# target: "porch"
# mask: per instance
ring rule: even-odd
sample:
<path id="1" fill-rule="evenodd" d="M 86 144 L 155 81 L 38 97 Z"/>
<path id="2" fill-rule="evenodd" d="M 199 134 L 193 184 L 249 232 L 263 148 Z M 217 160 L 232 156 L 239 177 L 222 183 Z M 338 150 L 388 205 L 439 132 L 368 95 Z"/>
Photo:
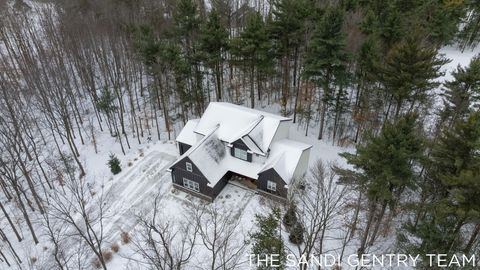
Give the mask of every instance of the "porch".
<path id="1" fill-rule="evenodd" d="M 256 180 L 239 174 L 231 172 L 231 176 L 229 179 L 229 183 L 231 183 L 238 186 L 253 190 L 255 190 L 257 189 Z"/>

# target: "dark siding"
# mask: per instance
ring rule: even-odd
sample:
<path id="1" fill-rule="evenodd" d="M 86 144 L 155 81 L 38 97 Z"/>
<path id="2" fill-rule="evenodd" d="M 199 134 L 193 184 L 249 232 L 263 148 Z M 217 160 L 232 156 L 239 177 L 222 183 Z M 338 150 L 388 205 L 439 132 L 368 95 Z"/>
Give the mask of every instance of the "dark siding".
<path id="1" fill-rule="evenodd" d="M 263 191 L 285 198 L 287 198 L 288 190 L 285 186 L 286 184 L 284 180 L 280 177 L 276 171 L 273 168 L 260 173 L 257 182 L 257 188 Z M 267 189 L 267 181 L 272 181 L 276 183 L 276 187 L 277 191 L 273 192 Z"/>
<path id="2" fill-rule="evenodd" d="M 231 172 L 227 172 L 218 183 L 214 186 L 213 191 L 213 197 L 216 198 L 220 192 L 221 192 L 228 182 L 229 179 L 231 178 L 232 174 Z"/>
<path id="3" fill-rule="evenodd" d="M 208 186 L 208 181 L 198 169 L 192 161 L 187 157 L 186 157 L 175 164 L 172 168 L 172 181 L 176 184 L 183 186 L 183 179 L 184 177 L 193 181 L 197 182 L 199 185 L 200 193 L 213 198 L 213 189 Z M 186 171 L 186 162 L 190 162 L 192 165 L 192 172 Z"/>
<path id="4" fill-rule="evenodd" d="M 250 150 L 246 144 L 240 139 L 232 143 L 233 146 L 230 151 L 232 156 L 234 156 L 234 148 L 238 148 L 246 151 Z M 252 154 L 247 152 L 247 161 L 250 162 L 252 161 Z"/>
<path id="5" fill-rule="evenodd" d="M 192 146 L 190 145 L 179 142 L 178 141 L 179 148 L 179 152 L 181 156 L 183 154 Z"/>

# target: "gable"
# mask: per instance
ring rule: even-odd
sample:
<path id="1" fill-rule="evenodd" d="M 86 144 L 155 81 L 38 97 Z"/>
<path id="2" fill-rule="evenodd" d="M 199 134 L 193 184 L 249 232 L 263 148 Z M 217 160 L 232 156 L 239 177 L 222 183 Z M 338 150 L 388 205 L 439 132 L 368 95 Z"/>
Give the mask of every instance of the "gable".
<path id="1" fill-rule="evenodd" d="M 207 183 L 211 183 L 209 181 L 193 161 L 187 156 L 179 160 L 170 167 L 170 169 L 179 170 L 181 170 L 198 176 L 203 179 L 205 179 Z M 192 172 L 188 171 L 187 172 L 186 165 L 187 162 L 192 164 Z"/>
<path id="2" fill-rule="evenodd" d="M 282 184 L 283 186 L 287 185 L 287 183 L 286 179 L 283 179 L 274 168 L 270 168 L 272 169 L 269 169 L 259 173 L 259 180 L 260 178 L 262 179 L 272 181 L 277 183 L 278 184 Z"/>
<path id="3" fill-rule="evenodd" d="M 274 138 L 280 123 L 287 121 L 291 121 L 291 119 L 277 115 L 229 103 L 219 102 L 210 102 L 210 103 L 193 131 L 202 134 L 207 134 L 213 127 L 218 126 L 218 131 L 217 135 L 220 140 L 231 143 L 247 135 L 254 141 L 262 154 L 268 150 L 268 147 Z M 250 149 L 253 151 L 257 149 Z"/>

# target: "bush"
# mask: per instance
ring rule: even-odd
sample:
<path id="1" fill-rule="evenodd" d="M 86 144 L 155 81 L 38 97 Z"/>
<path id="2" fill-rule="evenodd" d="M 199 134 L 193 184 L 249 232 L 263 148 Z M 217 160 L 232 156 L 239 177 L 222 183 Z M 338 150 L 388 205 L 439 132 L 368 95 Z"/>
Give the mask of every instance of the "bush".
<path id="1" fill-rule="evenodd" d="M 124 231 L 124 232 L 121 233 L 121 240 L 123 244 L 128 244 L 130 241 L 131 240 L 130 237 L 129 233 Z"/>
<path id="2" fill-rule="evenodd" d="M 111 250 L 115 253 L 117 253 L 119 251 L 120 247 L 117 243 L 115 243 L 111 245 Z"/>
<path id="3" fill-rule="evenodd" d="M 304 239 L 304 230 L 303 226 L 299 223 L 297 222 L 292 229 L 290 233 L 289 238 L 290 242 L 291 242 L 298 245 L 303 243 Z"/>
<path id="4" fill-rule="evenodd" d="M 102 254 L 105 262 L 108 262 L 112 260 L 113 255 L 111 251 L 102 251 Z"/>
<path id="5" fill-rule="evenodd" d="M 108 165 L 110 168 L 111 172 L 115 175 L 121 172 L 120 160 L 113 154 L 110 155 L 110 160 L 108 161 Z"/>
<path id="6" fill-rule="evenodd" d="M 102 255 L 105 262 L 106 263 L 112 260 L 113 255 L 112 252 L 108 251 L 102 251 Z M 93 262 L 93 264 L 96 269 L 99 269 L 103 266 L 98 258 Z"/>
<path id="7" fill-rule="evenodd" d="M 285 226 L 290 228 L 291 227 L 295 224 L 297 223 L 296 207 L 293 203 L 289 205 L 289 207 L 286 212 L 283 219 L 283 223 Z"/>

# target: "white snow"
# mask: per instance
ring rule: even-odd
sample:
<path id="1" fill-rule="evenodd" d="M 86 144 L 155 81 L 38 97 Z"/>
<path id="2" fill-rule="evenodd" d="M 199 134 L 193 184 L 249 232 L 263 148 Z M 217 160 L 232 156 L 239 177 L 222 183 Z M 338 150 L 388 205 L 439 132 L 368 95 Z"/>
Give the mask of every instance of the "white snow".
<path id="1" fill-rule="evenodd" d="M 194 130 L 197 125 L 199 121 L 199 119 L 191 119 L 186 123 L 184 127 L 179 134 L 176 139 L 177 142 L 186 143 L 184 144 L 192 145 L 196 144 L 197 140 L 197 136 L 194 132 Z"/>
<path id="2" fill-rule="evenodd" d="M 229 103 L 221 102 L 211 102 L 205 111 L 194 131 L 204 135 L 210 130 L 218 124 L 220 127 L 218 133 L 219 139 L 226 142 L 231 143 L 245 135 L 257 126 L 261 122 L 263 123 L 262 128 L 262 145 L 269 145 L 273 137 L 280 122 L 290 120 L 289 118 L 283 117 L 277 115 L 264 112 Z"/>
<path id="3" fill-rule="evenodd" d="M 269 169 L 272 168 L 283 178 L 288 186 L 293 177 L 296 169 L 299 164 L 302 153 L 313 146 L 308 144 L 288 139 L 283 139 L 278 141 L 273 142 L 271 146 L 271 155 L 267 161 L 264 167 L 258 172 L 260 173 Z M 300 174 L 306 173 L 306 171 Z"/>

